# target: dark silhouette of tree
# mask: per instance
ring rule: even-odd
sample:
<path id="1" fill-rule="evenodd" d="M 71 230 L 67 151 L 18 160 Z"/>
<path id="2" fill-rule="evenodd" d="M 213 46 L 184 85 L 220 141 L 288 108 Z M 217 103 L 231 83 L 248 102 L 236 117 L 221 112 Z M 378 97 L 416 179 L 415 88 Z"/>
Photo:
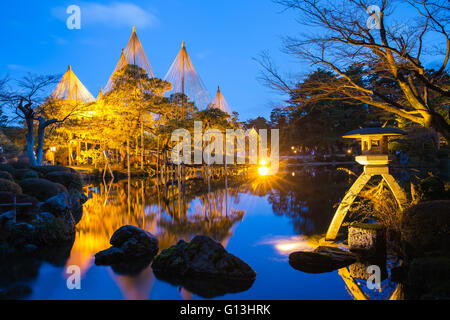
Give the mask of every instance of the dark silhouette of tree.
<path id="1" fill-rule="evenodd" d="M 449 11 L 448 0 L 423 1 L 411 0 L 403 4 L 415 10 L 415 15 L 406 21 L 407 29 L 390 21 L 400 17 L 394 6 L 393 1 L 385 0 L 373 1 L 355 0 L 274 0 L 287 9 L 294 10 L 299 13 L 301 25 L 311 26 L 313 31 L 298 37 L 286 37 L 283 47 L 287 53 L 313 65 L 324 67 L 335 75 L 335 80 L 330 82 L 318 79 L 308 87 L 309 93 L 307 98 L 322 101 L 339 94 L 339 99 L 346 101 L 359 101 L 361 105 L 369 105 L 383 110 L 425 127 L 433 128 L 449 141 L 450 137 L 450 124 L 441 113 L 442 104 L 436 105 L 440 100 L 431 97 L 439 97 L 447 101 L 444 111 L 448 113 L 448 100 L 450 96 L 448 76 L 446 74 L 450 54 L 449 19 Z M 273 62 L 266 54 L 259 59 L 263 69 L 263 78 L 271 88 L 287 93 L 291 93 L 302 90 L 291 85 L 281 76 Z M 376 5 L 380 8 L 378 25 L 379 29 L 368 27 L 368 8 L 372 5 Z M 427 70 L 424 65 L 424 57 L 431 55 L 442 61 L 438 70 Z M 362 73 L 357 75 L 347 73 L 345 68 L 357 62 L 361 67 Z M 441 43 L 444 49 L 431 51 Z"/>

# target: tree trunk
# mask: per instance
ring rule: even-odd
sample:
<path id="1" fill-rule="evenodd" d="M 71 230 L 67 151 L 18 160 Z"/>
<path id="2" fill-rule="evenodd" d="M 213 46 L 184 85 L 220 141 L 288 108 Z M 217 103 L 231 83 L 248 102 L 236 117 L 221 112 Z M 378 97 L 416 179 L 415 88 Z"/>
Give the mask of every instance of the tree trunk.
<path id="1" fill-rule="evenodd" d="M 450 126 L 442 115 L 438 113 L 434 112 L 429 114 L 429 116 L 425 116 L 425 125 L 426 127 L 434 129 L 440 134 L 448 141 L 446 142 L 450 142 Z"/>
<path id="2" fill-rule="evenodd" d="M 37 166 L 36 158 L 34 152 L 34 122 L 32 118 L 27 118 L 26 121 L 27 127 L 26 140 L 27 148 L 27 152 L 31 166 Z"/>
<path id="3" fill-rule="evenodd" d="M 43 155 L 44 142 L 45 134 L 46 123 L 45 119 L 41 118 L 39 118 L 38 131 L 38 142 L 36 152 L 36 162 L 38 166 L 42 165 Z"/>

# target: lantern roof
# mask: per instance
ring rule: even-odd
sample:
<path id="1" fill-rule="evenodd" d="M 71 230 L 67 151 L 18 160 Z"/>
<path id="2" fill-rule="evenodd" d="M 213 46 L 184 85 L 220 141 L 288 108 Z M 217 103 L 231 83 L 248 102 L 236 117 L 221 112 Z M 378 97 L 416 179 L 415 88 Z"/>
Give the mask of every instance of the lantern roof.
<path id="1" fill-rule="evenodd" d="M 379 128 L 367 128 L 357 129 L 349 132 L 344 135 L 343 138 L 352 138 L 356 139 L 361 138 L 364 136 L 399 136 L 407 134 L 404 131 L 397 128 L 381 127 L 377 127 Z"/>

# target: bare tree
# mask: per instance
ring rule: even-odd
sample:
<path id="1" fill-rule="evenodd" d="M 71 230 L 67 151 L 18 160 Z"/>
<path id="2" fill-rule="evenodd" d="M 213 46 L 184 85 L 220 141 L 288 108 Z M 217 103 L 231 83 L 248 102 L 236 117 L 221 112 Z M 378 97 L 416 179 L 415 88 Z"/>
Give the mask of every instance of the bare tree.
<path id="1" fill-rule="evenodd" d="M 47 89 L 58 82 L 58 76 L 51 75 L 47 76 L 28 75 L 17 82 L 17 89 L 13 90 L 7 86 L 7 81 L 0 82 L 2 86 L 2 90 L 0 90 L 0 102 L 5 106 L 14 112 L 19 120 L 24 121 L 27 130 L 26 134 L 27 152 L 31 166 L 37 166 L 42 165 L 45 133 L 45 130 L 51 126 L 58 123 L 62 123 L 72 115 L 73 110 L 61 119 L 53 118 L 52 115 L 56 105 L 56 101 L 51 98 L 48 98 Z M 35 127 L 37 130 L 37 145 L 35 139 Z"/>
<path id="2" fill-rule="evenodd" d="M 448 70 L 448 63 L 450 54 L 449 21 L 449 10 L 448 0 L 413 0 L 398 2 L 387 0 L 274 0 L 287 9 L 293 9 L 299 13 L 299 22 L 310 27 L 307 34 L 303 34 L 298 37 L 289 37 L 284 40 L 284 48 L 287 53 L 308 62 L 313 66 L 317 66 L 333 71 L 338 79 L 333 82 L 317 82 L 306 88 L 299 88 L 292 85 L 282 77 L 268 56 L 263 56 L 260 62 L 263 68 L 263 78 L 271 88 L 302 97 L 300 90 L 307 90 L 308 98 L 325 99 L 336 96 L 379 108 L 439 132 L 446 140 L 450 142 L 450 125 L 441 114 L 436 111 L 436 105 L 432 102 L 437 100 L 448 105 L 450 96 Z M 426 57 L 442 60 L 437 70 L 426 70 L 423 63 Z M 405 10 L 405 6 L 414 12 L 414 18 L 408 14 L 408 20 L 402 24 L 397 22 L 395 18 L 406 17 L 397 11 Z M 359 65 L 362 71 L 357 76 L 347 73 L 348 67 Z"/>

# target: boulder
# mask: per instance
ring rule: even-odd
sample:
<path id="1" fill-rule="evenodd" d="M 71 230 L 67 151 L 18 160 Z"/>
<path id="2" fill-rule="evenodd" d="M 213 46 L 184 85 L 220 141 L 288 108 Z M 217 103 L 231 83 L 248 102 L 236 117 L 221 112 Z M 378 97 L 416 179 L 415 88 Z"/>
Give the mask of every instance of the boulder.
<path id="1" fill-rule="evenodd" d="M 63 215 L 67 212 L 71 210 L 72 206 L 70 196 L 66 193 L 61 193 L 49 199 L 41 206 L 41 210 L 51 212 L 53 215 L 58 216 Z"/>
<path id="2" fill-rule="evenodd" d="M 95 255 L 95 263 L 98 265 L 114 265 L 119 264 L 134 263 L 139 260 L 142 261 L 142 260 L 147 261 L 147 266 L 159 251 L 158 240 L 156 237 L 146 231 L 133 226 L 128 225 L 120 228 L 114 233 L 110 241 L 112 247 L 106 250 L 99 252 Z"/>
<path id="3" fill-rule="evenodd" d="M 51 223 L 55 220 L 55 216 L 52 214 L 48 212 L 40 212 L 35 216 L 35 220 L 34 223 L 37 224 L 47 224 Z"/>
<path id="4" fill-rule="evenodd" d="M 98 265 L 111 265 L 120 263 L 125 259 L 125 255 L 124 251 L 120 248 L 114 247 L 109 247 L 111 248 L 102 251 L 95 254 L 95 264 Z"/>
<path id="5" fill-rule="evenodd" d="M 33 243 L 37 245 L 41 248 L 47 246 L 58 246 L 63 245 L 67 243 L 71 243 L 74 241 L 76 232 L 75 223 L 69 210 L 64 215 L 60 215 L 56 217 L 51 218 L 49 214 L 44 214 L 40 213 L 38 220 L 35 221 L 35 230 L 33 239 Z"/>
<path id="6" fill-rule="evenodd" d="M 386 230 L 384 226 L 380 224 L 357 223 L 349 226 L 348 233 L 348 243 L 350 250 L 368 255 L 379 255 L 381 256 L 386 254 Z"/>
<path id="7" fill-rule="evenodd" d="M 80 222 L 83 215 L 83 205 L 88 201 L 88 197 L 81 192 L 75 189 L 70 189 L 70 198 L 72 205 L 71 211 L 74 219 L 77 224 Z"/>
<path id="8" fill-rule="evenodd" d="M 308 273 L 321 273 L 330 272 L 351 265 L 357 260 L 355 255 L 346 251 L 333 247 L 320 246 L 313 252 L 295 252 L 289 255 L 289 263 L 294 269 Z"/>
<path id="9" fill-rule="evenodd" d="M 39 201 L 45 201 L 52 197 L 53 197 L 63 192 L 68 192 L 66 188 L 63 186 L 45 179 L 25 179 L 19 182 L 21 187 L 22 187 L 23 193 L 36 197 Z"/>
<path id="10" fill-rule="evenodd" d="M 214 278 L 244 280 L 254 281 L 256 277 L 256 272 L 247 264 L 237 257 L 227 252 L 221 244 L 206 236 L 197 236 L 189 243 L 182 240 L 178 242 L 178 244 L 162 252 L 154 260 L 152 267 L 154 271 L 160 275 L 176 275 L 180 277 L 199 276 L 205 276 Z"/>

